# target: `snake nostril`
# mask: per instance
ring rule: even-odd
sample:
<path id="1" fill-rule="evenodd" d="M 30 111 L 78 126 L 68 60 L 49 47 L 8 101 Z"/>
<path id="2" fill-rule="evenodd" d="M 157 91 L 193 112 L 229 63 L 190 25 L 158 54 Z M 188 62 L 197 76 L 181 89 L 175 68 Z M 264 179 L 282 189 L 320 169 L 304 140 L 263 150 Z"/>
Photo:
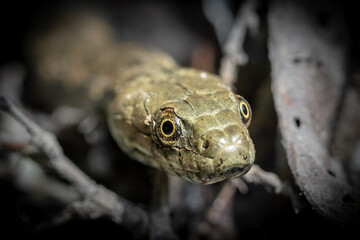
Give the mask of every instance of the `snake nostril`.
<path id="1" fill-rule="evenodd" d="M 202 149 L 205 150 L 209 147 L 209 141 L 205 140 L 207 141 L 204 141 L 202 145 Z"/>
<path id="2" fill-rule="evenodd" d="M 242 151 L 239 151 L 239 155 L 242 157 L 243 157 L 244 160 L 247 161 L 248 157 L 247 155 L 242 153 Z"/>

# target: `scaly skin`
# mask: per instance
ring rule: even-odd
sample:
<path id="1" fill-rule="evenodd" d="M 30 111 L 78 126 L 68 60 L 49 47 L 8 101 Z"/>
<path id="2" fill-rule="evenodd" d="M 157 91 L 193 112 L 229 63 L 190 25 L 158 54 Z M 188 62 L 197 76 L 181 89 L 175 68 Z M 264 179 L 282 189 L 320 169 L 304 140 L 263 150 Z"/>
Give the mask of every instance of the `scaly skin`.
<path id="1" fill-rule="evenodd" d="M 79 102 L 90 105 L 100 102 L 106 107 L 109 127 L 113 136 L 121 149 L 134 159 L 152 167 L 158 168 L 192 182 L 208 184 L 243 175 L 251 168 L 255 157 L 255 149 L 247 129 L 252 115 L 248 106 L 248 118 L 245 119 L 239 103 L 248 104 L 241 97 L 235 94 L 215 75 L 186 68 L 179 67 L 171 57 L 160 51 L 131 44 L 117 43 L 112 37 L 111 29 L 102 21 L 89 14 L 79 14 L 76 21 L 66 19 L 38 38 L 31 44 L 31 58 L 34 65 L 35 72 L 43 85 L 63 90 L 72 104 Z M 170 130 L 160 125 L 167 118 L 173 119 L 168 124 Z M 77 96 L 72 96 L 77 92 Z"/>

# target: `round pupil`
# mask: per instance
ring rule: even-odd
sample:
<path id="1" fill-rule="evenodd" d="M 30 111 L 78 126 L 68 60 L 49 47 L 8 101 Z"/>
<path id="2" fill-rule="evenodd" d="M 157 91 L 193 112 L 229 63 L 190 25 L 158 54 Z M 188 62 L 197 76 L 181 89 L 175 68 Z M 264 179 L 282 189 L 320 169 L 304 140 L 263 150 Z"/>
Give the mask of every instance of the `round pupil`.
<path id="1" fill-rule="evenodd" d="M 245 105 L 246 104 L 241 104 L 241 109 L 244 115 L 246 116 L 248 113 L 248 111 Z"/>
<path id="2" fill-rule="evenodd" d="M 173 132 L 174 128 L 172 122 L 168 120 L 166 120 L 162 125 L 162 129 L 163 133 L 167 135 L 171 135 Z"/>

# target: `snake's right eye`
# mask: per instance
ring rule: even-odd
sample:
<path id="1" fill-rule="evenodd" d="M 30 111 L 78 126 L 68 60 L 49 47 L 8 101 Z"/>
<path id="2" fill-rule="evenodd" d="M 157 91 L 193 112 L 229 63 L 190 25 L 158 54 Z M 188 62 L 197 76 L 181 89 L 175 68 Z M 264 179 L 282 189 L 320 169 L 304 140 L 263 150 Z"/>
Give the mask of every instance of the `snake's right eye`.
<path id="1" fill-rule="evenodd" d="M 238 107 L 240 116 L 242 121 L 247 128 L 249 126 L 251 121 L 252 115 L 251 109 L 249 103 L 242 97 L 238 95 L 236 95 L 236 97 L 238 100 Z"/>
<path id="2" fill-rule="evenodd" d="M 177 141 L 180 137 L 182 133 L 181 126 L 181 122 L 172 109 L 164 109 L 163 111 L 159 113 L 156 119 L 156 133 L 161 142 L 166 145 L 172 145 L 177 142 Z"/>

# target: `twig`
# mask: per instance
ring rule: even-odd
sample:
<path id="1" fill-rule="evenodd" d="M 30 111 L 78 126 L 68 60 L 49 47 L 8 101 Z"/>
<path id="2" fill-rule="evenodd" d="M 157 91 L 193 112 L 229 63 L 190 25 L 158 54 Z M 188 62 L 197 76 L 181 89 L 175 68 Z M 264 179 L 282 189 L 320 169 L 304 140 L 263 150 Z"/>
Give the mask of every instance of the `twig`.
<path id="1" fill-rule="evenodd" d="M 247 193 L 248 189 L 246 185 L 243 180 L 249 183 L 259 184 L 265 187 L 270 190 L 273 189 L 276 194 L 283 194 L 289 197 L 292 203 L 295 213 L 299 213 L 303 206 L 303 203 L 300 199 L 298 195 L 292 188 L 288 183 L 282 182 L 276 174 L 271 172 L 267 172 L 261 169 L 258 165 L 254 165 L 248 173 L 241 178 L 236 178 L 229 181 L 224 185 L 215 199 L 212 205 L 207 212 L 206 217 L 202 224 L 203 227 L 206 226 L 209 228 L 208 224 L 213 224 L 220 223 L 222 213 L 227 205 L 230 203 L 235 193 L 235 190 L 238 189 L 240 193 Z"/>
<path id="2" fill-rule="evenodd" d="M 236 188 L 234 188 L 234 185 L 232 185 L 231 181 L 227 181 L 218 194 L 209 210 L 208 209 L 207 218 L 211 224 L 217 224 L 221 223 L 222 219 L 221 217 L 223 212 L 233 199 L 233 197 L 236 191 Z"/>
<path id="3" fill-rule="evenodd" d="M 275 193 L 281 193 L 283 189 L 283 185 L 281 181 L 278 176 L 274 173 L 270 172 L 267 172 L 263 170 L 257 165 L 253 165 L 250 171 L 242 177 L 244 180 L 250 183 L 265 185 L 263 186 L 273 188 Z"/>
<path id="4" fill-rule="evenodd" d="M 295 213 L 299 213 L 303 207 L 303 202 L 300 198 L 299 196 L 289 184 L 285 182 L 282 182 L 278 176 L 275 173 L 271 172 L 267 172 L 262 169 L 257 165 L 253 165 L 249 172 L 242 177 L 245 181 L 249 183 L 258 184 L 262 185 L 268 189 L 273 189 L 276 194 L 283 194 L 289 197 L 292 203 L 293 208 L 295 212 Z"/>
<path id="5" fill-rule="evenodd" d="M 35 123 L 28 118 L 14 105 L 5 97 L 0 97 L 0 105 L 1 109 L 8 113 L 25 127 L 31 137 L 31 142 L 41 150 L 49 159 L 50 166 L 54 168 L 59 174 L 73 184 L 78 191 L 83 195 L 86 196 L 90 195 L 95 192 L 96 184 L 86 175 L 71 162 L 64 154 L 54 135 L 42 129 Z"/>
<path id="6" fill-rule="evenodd" d="M 204 14 L 209 21 L 213 25 L 216 36 L 218 41 L 221 46 L 223 46 L 228 37 L 229 33 L 234 22 L 234 17 L 229 6 L 226 1 L 210 0 L 203 0 L 202 2 L 202 6 Z"/>
<path id="7" fill-rule="evenodd" d="M 224 57 L 222 58 L 219 72 L 224 81 L 228 86 L 232 86 L 236 80 L 236 75 L 238 70 L 238 66 L 245 65 L 248 61 L 248 56 L 244 49 L 244 44 L 247 31 L 249 29 L 251 34 L 254 35 L 257 33 L 259 25 L 259 19 L 255 11 L 257 1 L 253 0 L 247 0 L 240 8 L 233 26 L 228 37 L 228 38 L 223 47 Z"/>
<path id="8" fill-rule="evenodd" d="M 231 181 L 227 181 L 222 187 L 220 191 L 212 203 L 211 207 L 207 211 L 205 218 L 199 225 L 198 232 L 210 239 L 230 239 L 234 237 L 235 227 L 234 225 L 232 212 L 233 208 L 233 202 L 234 196 L 236 192 L 236 188 Z M 221 236 L 218 235 L 221 234 Z"/>
<path id="9" fill-rule="evenodd" d="M 83 172 L 64 155 L 62 150 L 54 135 L 42 129 L 35 123 L 29 119 L 13 104 L 5 97 L 0 96 L 0 109 L 8 113 L 18 121 L 26 128 L 30 135 L 32 143 L 37 147 L 48 157 L 50 166 L 60 175 L 74 186 L 79 192 L 84 200 L 72 204 L 64 213 L 62 217 L 56 222 L 62 222 L 69 219 L 70 216 L 77 215 L 84 218 L 93 219 L 101 217 L 108 218 L 114 222 L 123 226 L 128 229 L 132 230 L 139 236 L 144 236 L 148 235 L 149 217 L 148 213 L 139 207 L 117 195 L 104 187 L 97 184 Z"/>
<path id="10" fill-rule="evenodd" d="M 236 187 L 238 191 L 242 194 L 247 194 L 249 189 L 248 188 L 247 184 L 245 182 L 242 178 L 235 178 L 230 180 L 233 186 Z"/>
<path id="11" fill-rule="evenodd" d="M 166 173 L 160 170 L 155 170 L 152 199 L 151 198 L 150 220 L 150 239 L 172 239 L 174 240 L 178 238 L 173 234 L 170 223 L 170 211 L 168 202 L 169 200 L 169 190 L 168 177 Z M 163 231 L 159 231 L 160 228 Z"/>
<path id="12" fill-rule="evenodd" d="M 227 226 L 227 234 L 231 234 L 231 226 L 233 226 L 230 218 L 226 214 L 227 212 L 231 211 L 233 198 L 237 188 L 241 194 L 247 193 L 248 189 L 244 181 L 255 184 L 259 184 L 271 190 L 273 189 L 276 194 L 283 194 L 289 197 L 292 203 L 295 213 L 299 213 L 303 206 L 303 201 L 301 201 L 298 195 L 288 183 L 282 182 L 276 174 L 271 172 L 267 172 L 261 169 L 258 165 L 254 165 L 248 173 L 242 177 L 229 180 L 225 183 L 213 202 L 211 206 L 207 211 L 205 219 L 199 225 L 199 233 L 210 235 L 214 233 L 213 230 L 215 226 Z M 223 222 L 226 221 L 226 224 Z"/>

